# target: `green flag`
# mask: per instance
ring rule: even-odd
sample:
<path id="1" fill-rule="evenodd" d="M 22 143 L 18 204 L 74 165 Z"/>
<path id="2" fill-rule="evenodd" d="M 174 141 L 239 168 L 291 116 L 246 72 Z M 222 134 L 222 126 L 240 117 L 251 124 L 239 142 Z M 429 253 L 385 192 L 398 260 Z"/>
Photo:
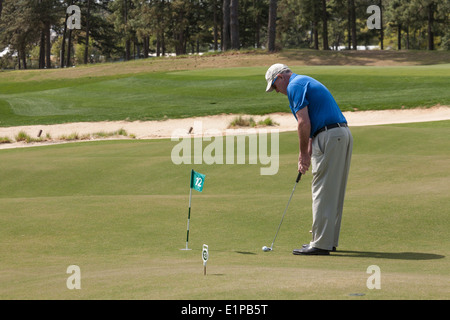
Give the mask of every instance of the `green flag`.
<path id="1" fill-rule="evenodd" d="M 205 178 L 205 175 L 192 170 L 191 173 L 190 189 L 194 189 L 200 192 L 202 192 L 204 182 Z"/>

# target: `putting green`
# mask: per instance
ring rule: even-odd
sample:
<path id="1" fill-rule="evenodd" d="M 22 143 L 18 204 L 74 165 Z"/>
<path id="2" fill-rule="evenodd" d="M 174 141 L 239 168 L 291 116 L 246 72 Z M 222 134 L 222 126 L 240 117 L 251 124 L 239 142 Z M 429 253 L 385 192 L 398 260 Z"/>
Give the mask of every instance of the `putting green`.
<path id="1" fill-rule="evenodd" d="M 354 150 L 342 225 L 341 242 L 337 252 L 325 257 L 292 256 L 291 250 L 310 240 L 311 213 L 310 174 L 305 175 L 298 185 L 272 252 L 262 252 L 262 245 L 270 245 L 296 178 L 297 138 L 294 132 L 280 134 L 280 161 L 278 174 L 271 176 L 260 176 L 260 165 L 173 165 L 170 155 L 176 143 L 168 140 L 87 142 L 32 148 L 1 150 L 0 193 L 0 284 L 0 299 L 353 299 L 449 299 L 449 258 L 450 250 L 448 209 L 450 205 L 448 186 L 450 175 L 450 121 L 351 128 L 354 138 Z M 185 245 L 190 169 L 206 174 L 203 193 L 193 191 L 189 251 L 180 251 Z M 79 265 L 81 274 L 81 290 L 69 290 L 66 285 L 69 265 Z M 374 265 L 380 268 L 381 289 L 367 289 L 368 267 Z M 209 245 L 207 276 L 203 276 L 201 253 L 203 243 Z M 354 293 L 364 293 L 364 296 L 350 296 Z"/>

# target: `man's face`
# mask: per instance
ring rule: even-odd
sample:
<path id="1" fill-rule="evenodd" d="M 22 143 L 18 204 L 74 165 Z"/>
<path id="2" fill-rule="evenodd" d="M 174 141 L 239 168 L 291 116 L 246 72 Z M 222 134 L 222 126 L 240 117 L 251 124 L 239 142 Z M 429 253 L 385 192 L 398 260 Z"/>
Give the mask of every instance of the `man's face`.
<path id="1" fill-rule="evenodd" d="M 281 94 L 287 95 L 287 87 L 289 83 L 290 74 L 279 74 L 275 79 L 272 85 L 273 89 L 278 93 L 283 93 Z"/>

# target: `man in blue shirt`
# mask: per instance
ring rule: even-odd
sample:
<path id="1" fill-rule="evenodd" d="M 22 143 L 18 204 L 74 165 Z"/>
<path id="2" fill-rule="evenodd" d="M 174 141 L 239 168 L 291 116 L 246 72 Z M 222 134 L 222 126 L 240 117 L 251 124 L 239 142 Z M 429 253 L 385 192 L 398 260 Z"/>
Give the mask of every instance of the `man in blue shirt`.
<path id="1" fill-rule="evenodd" d="M 293 254 L 310 255 L 328 255 L 330 251 L 335 251 L 338 244 L 345 193 L 351 159 L 353 140 L 345 118 L 328 89 L 318 81 L 310 77 L 293 73 L 285 64 L 273 64 L 266 73 L 267 88 L 266 93 L 274 90 L 287 96 L 290 104 L 290 108 L 297 122 L 297 128 L 299 140 L 299 150 L 298 171 L 305 174 L 312 165 L 312 186 L 313 212 L 312 241 L 301 248 L 293 250 Z"/>

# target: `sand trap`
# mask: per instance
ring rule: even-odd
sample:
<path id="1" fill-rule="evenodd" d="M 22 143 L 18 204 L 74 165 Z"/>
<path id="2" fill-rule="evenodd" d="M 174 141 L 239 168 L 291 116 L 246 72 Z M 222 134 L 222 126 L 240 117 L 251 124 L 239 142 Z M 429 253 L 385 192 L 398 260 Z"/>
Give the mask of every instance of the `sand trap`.
<path id="1" fill-rule="evenodd" d="M 58 140 L 61 136 L 76 133 L 80 136 L 101 132 L 113 132 L 122 129 L 126 130 L 128 134 L 133 134 L 136 139 L 153 139 L 170 138 L 175 131 L 188 133 L 190 129 L 194 127 L 194 122 L 198 121 L 200 122 L 202 133 L 213 130 L 225 133 L 230 123 L 235 119 L 237 115 L 218 115 L 214 116 L 200 117 L 182 119 L 171 119 L 163 121 L 136 121 L 132 122 L 126 121 L 87 122 L 49 125 L 40 125 L 0 128 L 0 137 L 7 137 L 14 141 L 17 134 L 21 131 L 25 132 L 31 137 L 36 138 L 42 129 L 41 138 L 49 134 L 52 140 L 44 142 L 31 143 L 19 142 L 0 144 L 0 149 L 36 146 L 67 142 Z M 444 120 L 450 120 L 450 107 L 438 105 L 431 108 L 422 108 L 395 110 L 369 111 L 343 112 L 350 126 L 358 126 L 435 121 Z M 251 116 L 241 115 L 245 118 L 252 118 L 257 122 L 268 117 L 280 125 L 271 128 L 281 131 L 296 131 L 296 121 L 291 113 L 274 113 L 262 116 Z M 197 122 L 196 129 L 200 129 Z M 121 137 L 110 137 L 116 139 Z"/>

